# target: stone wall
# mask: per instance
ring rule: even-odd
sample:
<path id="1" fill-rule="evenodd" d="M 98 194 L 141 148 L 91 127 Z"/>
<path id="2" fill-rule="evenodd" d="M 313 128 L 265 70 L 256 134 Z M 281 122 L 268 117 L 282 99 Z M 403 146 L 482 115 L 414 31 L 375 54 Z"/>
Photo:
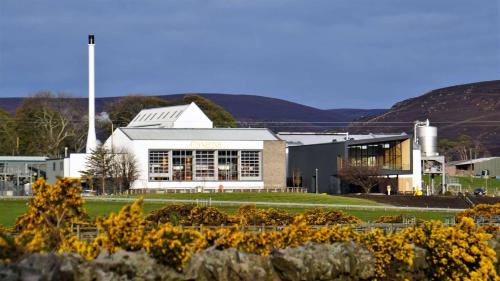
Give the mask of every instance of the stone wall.
<path id="1" fill-rule="evenodd" d="M 263 158 L 263 176 L 264 184 L 265 188 L 282 188 L 286 187 L 286 145 L 285 141 L 264 141 Z"/>

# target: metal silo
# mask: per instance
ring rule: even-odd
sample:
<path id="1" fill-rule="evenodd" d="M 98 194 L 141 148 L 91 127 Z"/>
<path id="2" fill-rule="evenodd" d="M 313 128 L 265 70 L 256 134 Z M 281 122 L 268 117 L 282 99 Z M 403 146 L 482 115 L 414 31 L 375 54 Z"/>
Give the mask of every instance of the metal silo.
<path id="1" fill-rule="evenodd" d="M 421 147 L 422 156 L 435 156 L 439 155 L 438 151 L 437 140 L 437 127 L 429 126 L 429 119 L 425 122 L 417 122 L 416 125 L 416 131 L 415 131 L 418 142 Z"/>

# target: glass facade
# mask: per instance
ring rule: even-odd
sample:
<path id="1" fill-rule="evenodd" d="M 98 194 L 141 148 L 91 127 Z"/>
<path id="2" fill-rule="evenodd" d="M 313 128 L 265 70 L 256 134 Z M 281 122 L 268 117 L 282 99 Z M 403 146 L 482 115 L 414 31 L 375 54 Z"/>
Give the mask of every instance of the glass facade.
<path id="1" fill-rule="evenodd" d="M 228 181 L 261 180 L 262 176 L 261 168 L 262 164 L 261 151 L 245 150 L 151 150 L 149 153 L 149 181 Z"/>
<path id="2" fill-rule="evenodd" d="M 350 165 L 359 166 L 376 166 L 386 170 L 410 170 L 411 168 L 409 158 L 410 160 L 410 154 L 409 140 L 401 141 L 392 141 L 380 143 L 373 143 L 357 145 L 350 145 L 348 148 L 348 161 Z"/>

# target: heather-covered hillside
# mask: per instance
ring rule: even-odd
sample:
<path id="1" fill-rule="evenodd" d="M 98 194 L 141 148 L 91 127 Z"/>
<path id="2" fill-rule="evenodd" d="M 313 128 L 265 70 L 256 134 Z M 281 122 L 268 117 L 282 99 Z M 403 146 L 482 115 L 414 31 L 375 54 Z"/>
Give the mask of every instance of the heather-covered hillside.
<path id="1" fill-rule="evenodd" d="M 412 132 L 412 121 L 429 119 L 432 125 L 437 126 L 439 138 L 455 139 L 464 134 L 480 141 L 485 149 L 484 154 L 500 155 L 500 80 L 495 80 L 454 86 L 433 90 L 421 96 L 405 100 L 397 103 L 387 112 L 376 117 L 367 119 L 366 123 L 360 124 L 354 124 L 350 126 L 350 131 L 357 132 L 392 132 L 397 128 L 402 131 Z M 403 122 L 408 120 L 408 123 L 386 123 L 389 122 Z"/>

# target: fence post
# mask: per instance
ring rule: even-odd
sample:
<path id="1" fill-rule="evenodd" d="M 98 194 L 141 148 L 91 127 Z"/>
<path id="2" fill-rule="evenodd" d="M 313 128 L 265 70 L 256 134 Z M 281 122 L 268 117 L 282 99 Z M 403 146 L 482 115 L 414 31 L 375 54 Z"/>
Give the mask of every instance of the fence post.
<path id="1" fill-rule="evenodd" d="M 77 238 L 80 239 L 81 239 L 80 234 L 80 226 L 81 225 L 77 224 Z"/>

